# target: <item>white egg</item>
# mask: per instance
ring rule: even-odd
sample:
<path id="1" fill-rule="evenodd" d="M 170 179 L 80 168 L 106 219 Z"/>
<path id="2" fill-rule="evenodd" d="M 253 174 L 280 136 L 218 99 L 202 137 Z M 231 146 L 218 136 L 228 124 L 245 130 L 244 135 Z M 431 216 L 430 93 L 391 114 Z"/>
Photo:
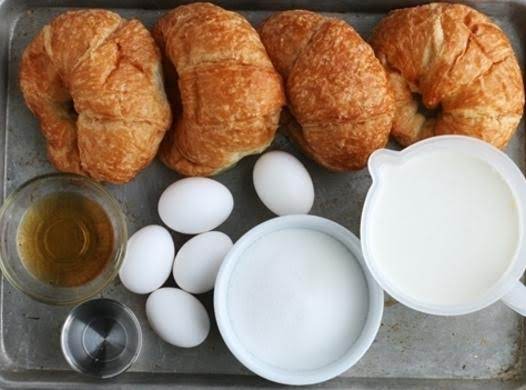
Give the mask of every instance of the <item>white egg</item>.
<path id="1" fill-rule="evenodd" d="M 213 289 L 218 271 L 224 258 L 233 245 L 232 241 L 225 233 L 215 231 L 200 234 L 187 241 L 180 249 L 176 255 L 173 270 L 174 279 L 181 288 L 191 293 L 196 294 L 204 293 Z"/>
<path id="2" fill-rule="evenodd" d="M 174 259 L 175 250 L 173 240 L 169 232 L 164 227 L 157 225 L 149 225 L 135 232 L 128 240 L 125 258 L 119 272 L 119 276 L 122 283 L 128 290 L 138 294 L 144 294 L 149 293 L 157 289 L 164 284 L 170 274 Z"/>
<path id="3" fill-rule="evenodd" d="M 161 220 L 169 227 L 178 232 L 186 234 L 196 234 L 212 230 L 216 228 L 226 220 L 231 213 L 233 208 L 233 198 L 231 192 L 222 184 L 212 179 L 200 177 L 187 178 L 182 179 L 170 185 L 161 195 L 158 206 L 158 210 Z"/>
<path id="4" fill-rule="evenodd" d="M 261 201 L 273 212 L 278 215 L 299 214 L 307 214 L 311 210 L 314 200 L 314 188 L 312 180 L 308 172 L 301 162 L 289 153 L 278 151 L 272 151 L 266 153 L 259 158 L 254 167 L 253 174 L 253 180 L 255 189 Z"/>
<path id="5" fill-rule="evenodd" d="M 174 288 L 162 288 L 153 292 L 148 298 L 146 302 L 146 314 L 149 322 L 152 328 L 159 337 L 170 344 L 180 347 L 189 348 L 194 347 L 202 343 L 208 335 L 210 328 L 210 321 L 208 313 L 202 303 L 196 298 L 190 294 L 180 289 Z"/>

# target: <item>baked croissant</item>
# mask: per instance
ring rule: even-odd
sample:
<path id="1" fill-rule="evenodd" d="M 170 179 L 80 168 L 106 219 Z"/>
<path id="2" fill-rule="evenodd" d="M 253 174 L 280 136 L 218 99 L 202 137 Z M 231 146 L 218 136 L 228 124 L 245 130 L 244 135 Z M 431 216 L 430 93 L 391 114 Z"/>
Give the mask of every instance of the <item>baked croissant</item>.
<path id="1" fill-rule="evenodd" d="M 138 20 L 126 21 L 115 13 L 103 10 L 83 10 L 63 13 L 45 26 L 24 51 L 20 71 L 20 84 L 27 105 L 40 121 L 41 129 L 47 142 L 48 158 L 58 170 L 91 176 L 97 180 L 121 183 L 129 181 L 155 157 L 160 143 L 171 121 L 171 113 L 162 82 L 160 54 L 151 35 Z"/>
<path id="2" fill-rule="evenodd" d="M 257 33 L 243 17 L 208 3 L 196 3 L 176 8 L 161 18 L 154 28 L 154 36 L 164 53 L 167 88 L 174 110 L 177 114 L 174 126 L 163 142 L 160 152 L 160 158 L 169 167 L 184 175 L 213 175 L 233 165 L 244 156 L 261 152 L 272 142 L 277 128 L 281 109 L 284 104 L 284 94 L 281 79 L 268 57 Z"/>
<path id="3" fill-rule="evenodd" d="M 524 100 L 524 90 L 521 72 L 512 48 L 504 32 L 486 16 L 469 7 L 459 4 L 433 3 L 427 5 L 393 11 L 379 23 L 375 29 L 371 44 L 387 70 L 396 100 L 396 112 L 392 133 L 395 139 L 404 146 L 424 138 L 441 134 L 460 134 L 480 138 L 500 148 L 505 147 L 518 125 L 523 112 Z M 412 93 L 420 94 L 424 105 L 430 109 L 441 108 L 436 118 L 427 118 L 418 112 L 418 102 L 413 98 Z"/>
<path id="4" fill-rule="evenodd" d="M 300 126 L 288 126 L 287 130 L 292 139 L 313 159 L 327 168 L 336 171 L 356 170 L 364 167 L 370 154 L 375 150 L 385 146 L 390 132 L 394 110 L 393 99 L 385 72 L 370 46 L 344 21 L 325 17 L 309 11 L 296 10 L 282 12 L 272 15 L 260 28 L 261 38 L 272 61 L 285 80 L 289 107 Z"/>

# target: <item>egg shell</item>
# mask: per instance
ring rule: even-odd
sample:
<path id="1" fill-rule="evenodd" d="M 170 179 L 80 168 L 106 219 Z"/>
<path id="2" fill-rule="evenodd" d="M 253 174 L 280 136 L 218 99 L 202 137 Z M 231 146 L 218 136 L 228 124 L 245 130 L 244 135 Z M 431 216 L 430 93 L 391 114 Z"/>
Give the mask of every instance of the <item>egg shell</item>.
<path id="1" fill-rule="evenodd" d="M 253 174 L 253 181 L 256 192 L 262 202 L 274 213 L 278 215 L 301 214 L 307 214 L 311 210 L 314 200 L 314 187 L 310 174 L 299 160 L 290 154 L 282 151 L 272 151 L 266 153 L 259 158 L 254 167 Z"/>
<path id="2" fill-rule="evenodd" d="M 176 283 L 184 290 L 194 294 L 200 294 L 212 290 L 214 286 L 217 274 L 224 258 L 233 245 L 232 241 L 226 234 L 216 231 L 199 234 L 188 241 L 181 247 L 176 256 L 173 268 L 173 273 Z"/>
<path id="3" fill-rule="evenodd" d="M 233 196 L 226 186 L 212 179 L 200 177 L 193 177 L 179 180 L 169 186 L 161 195 L 158 205 L 158 210 L 161 220 L 169 227 L 178 232 L 186 234 L 196 234 L 212 230 L 222 224 L 228 217 L 231 213 L 234 205 Z"/>
<path id="4" fill-rule="evenodd" d="M 139 294 L 147 294 L 157 289 L 165 283 L 169 276 L 173 265 L 175 251 L 173 239 L 167 229 L 158 225 L 148 225 L 137 231 L 128 239 L 126 253 L 123 263 L 119 271 L 119 277 L 123 285 L 132 292 Z"/>
<path id="5" fill-rule="evenodd" d="M 208 335 L 210 330 L 210 318 L 203 304 L 196 298 L 190 294 L 178 288 L 162 288 L 153 292 L 148 298 L 146 302 L 146 314 L 149 322 L 152 328 L 159 337 L 168 343 L 179 347 L 188 348 L 194 347 L 202 343 Z"/>

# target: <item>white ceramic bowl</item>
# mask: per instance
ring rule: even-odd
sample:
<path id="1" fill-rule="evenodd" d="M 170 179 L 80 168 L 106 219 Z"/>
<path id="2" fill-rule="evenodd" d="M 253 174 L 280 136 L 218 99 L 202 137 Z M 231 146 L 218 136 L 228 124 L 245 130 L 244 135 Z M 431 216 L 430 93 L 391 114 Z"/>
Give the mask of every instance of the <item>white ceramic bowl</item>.
<path id="1" fill-rule="evenodd" d="M 239 239 L 226 257 L 221 267 L 216 280 L 214 296 L 214 305 L 216 318 L 220 332 L 227 346 L 237 359 L 249 369 L 258 375 L 269 380 L 283 384 L 304 385 L 322 382 L 333 378 L 341 374 L 353 366 L 365 353 L 369 348 L 374 340 L 380 326 L 384 303 L 382 290 L 366 268 L 361 252 L 360 242 L 356 236 L 340 225 L 332 221 L 319 217 L 308 215 L 292 215 L 275 218 L 256 226 Z M 343 356 L 322 367 L 306 371 L 288 370 L 268 364 L 246 349 L 234 331 L 228 311 L 228 292 L 231 275 L 237 263 L 244 251 L 260 238 L 275 231 L 296 228 L 309 229 L 325 233 L 341 242 L 354 256 L 359 263 L 364 273 L 368 288 L 369 307 L 365 323 L 360 335 Z"/>

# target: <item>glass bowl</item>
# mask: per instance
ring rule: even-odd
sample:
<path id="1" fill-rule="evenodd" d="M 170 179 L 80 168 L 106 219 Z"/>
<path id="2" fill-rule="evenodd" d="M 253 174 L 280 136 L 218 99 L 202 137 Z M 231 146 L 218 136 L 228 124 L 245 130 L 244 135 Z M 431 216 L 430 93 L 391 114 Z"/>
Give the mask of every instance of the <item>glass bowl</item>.
<path id="1" fill-rule="evenodd" d="M 28 181 L 11 194 L 5 201 L 0 210 L 0 267 L 4 277 L 15 287 L 34 299 L 45 303 L 57 305 L 69 305 L 76 304 L 96 295 L 112 281 L 118 272 L 124 257 L 127 238 L 127 229 L 125 217 L 118 203 L 104 187 L 90 179 L 78 175 L 58 173 L 40 176 Z M 72 287 L 61 287 L 44 282 L 36 278 L 24 265 L 18 251 L 17 235 L 19 226 L 29 207 L 38 200 L 58 192 L 73 192 L 88 198 L 97 203 L 104 211 L 109 219 L 113 232 L 113 247 L 111 255 L 101 271 L 94 278 L 83 284 Z"/>
<path id="2" fill-rule="evenodd" d="M 109 299 L 95 299 L 83 303 L 77 306 L 71 311 L 63 325 L 61 335 L 61 346 L 63 354 L 66 360 L 73 369 L 80 373 L 103 379 L 114 377 L 126 371 L 137 359 L 140 353 L 142 345 L 142 336 L 140 323 L 131 309 L 119 302 Z"/>

